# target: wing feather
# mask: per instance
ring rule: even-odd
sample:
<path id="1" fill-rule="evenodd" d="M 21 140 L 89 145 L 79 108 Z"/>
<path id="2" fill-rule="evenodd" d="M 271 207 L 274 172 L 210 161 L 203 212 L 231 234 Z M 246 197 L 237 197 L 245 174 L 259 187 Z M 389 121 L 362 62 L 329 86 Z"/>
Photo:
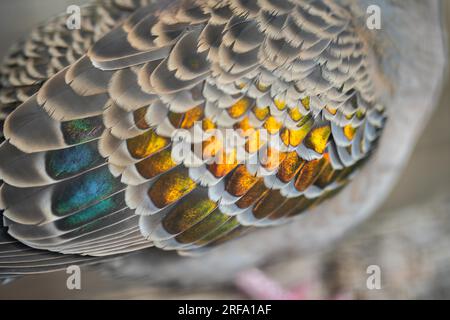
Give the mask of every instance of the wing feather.
<path id="1" fill-rule="evenodd" d="M 0 149 L 5 157 L 0 166 L 6 182 L 1 191 L 1 202 L 12 235 L 30 246 L 60 252 L 104 256 L 153 246 L 186 254 L 191 251 L 202 251 L 259 227 L 284 223 L 331 197 L 344 187 L 370 154 L 377 141 L 385 121 L 384 109 L 377 104 L 370 74 L 370 48 L 357 32 L 348 9 L 326 0 L 303 1 L 299 0 L 223 1 L 189 0 L 164 7 L 152 6 L 142 8 L 95 43 L 87 53 L 51 77 L 33 98 L 16 110 L 5 122 L 5 135 L 8 140 Z M 237 135 L 231 144 L 219 134 L 231 128 Z M 81 152 L 91 148 L 95 151 L 90 162 Z M 36 123 L 46 123 L 45 128 L 38 128 Z"/>

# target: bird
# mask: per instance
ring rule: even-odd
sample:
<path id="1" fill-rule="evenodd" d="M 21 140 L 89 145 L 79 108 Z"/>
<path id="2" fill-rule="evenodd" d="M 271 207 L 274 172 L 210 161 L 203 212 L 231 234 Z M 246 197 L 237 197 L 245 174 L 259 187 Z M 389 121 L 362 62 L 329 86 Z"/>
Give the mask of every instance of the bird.
<path id="1" fill-rule="evenodd" d="M 154 248 L 158 253 L 175 252 L 183 256 L 205 254 L 229 241 L 238 242 L 258 229 L 275 228 L 289 224 L 337 197 L 372 159 L 389 119 L 384 97 L 388 91 L 374 39 L 348 1 L 328 0 L 111 0 L 93 2 L 82 8 L 81 28 L 68 30 L 66 15 L 58 16 L 33 30 L 28 37 L 11 50 L 0 70 L 0 96 L 3 138 L 0 148 L 0 206 L 3 218 L 0 236 L 0 276 L 7 277 L 60 270 L 74 263 L 86 264 L 97 263 L 130 253 Z"/>

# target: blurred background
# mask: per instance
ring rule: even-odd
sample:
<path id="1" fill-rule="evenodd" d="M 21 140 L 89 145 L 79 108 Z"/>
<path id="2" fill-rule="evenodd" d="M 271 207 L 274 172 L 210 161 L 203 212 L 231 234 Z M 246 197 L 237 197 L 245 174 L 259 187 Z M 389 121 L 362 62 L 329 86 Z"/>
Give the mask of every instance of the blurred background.
<path id="1" fill-rule="evenodd" d="M 296 294 L 300 297 L 325 299 L 340 298 L 371 299 L 391 298 L 395 299 L 440 298 L 450 299 L 450 82 L 445 87 L 438 107 L 419 140 L 409 163 L 389 198 L 373 216 L 331 247 L 306 257 L 283 257 L 262 268 L 262 281 L 272 281 L 283 290 Z M 232 283 L 222 288 L 200 288 L 185 290 L 170 288 L 154 288 L 142 285 L 138 282 L 116 279 L 106 272 L 100 272 L 88 267 L 83 274 L 82 291 L 68 291 L 66 287 L 67 275 L 63 272 L 19 279 L 0 287 L 0 299 L 78 299 L 141 298 L 145 299 L 164 298 L 221 298 L 225 299 L 244 298 L 249 296 Z M 4 56 L 11 45 L 25 35 L 33 26 L 57 13 L 64 12 L 68 5 L 83 4 L 83 0 L 1 0 L 0 5 L 0 57 Z M 368 265 L 379 265 L 382 270 L 382 290 L 368 290 L 366 285 L 367 275 L 366 270 Z"/>

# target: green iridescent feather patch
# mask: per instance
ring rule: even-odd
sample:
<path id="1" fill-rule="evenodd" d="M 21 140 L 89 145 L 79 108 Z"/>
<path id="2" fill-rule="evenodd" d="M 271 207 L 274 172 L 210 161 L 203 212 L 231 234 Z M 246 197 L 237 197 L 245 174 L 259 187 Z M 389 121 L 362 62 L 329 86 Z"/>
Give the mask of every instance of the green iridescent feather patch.
<path id="1" fill-rule="evenodd" d="M 90 117 L 92 118 L 79 119 L 61 123 L 61 128 L 65 141 L 68 145 L 72 145 L 79 144 L 93 140 L 99 138 L 103 132 L 104 128 L 102 117 Z"/>

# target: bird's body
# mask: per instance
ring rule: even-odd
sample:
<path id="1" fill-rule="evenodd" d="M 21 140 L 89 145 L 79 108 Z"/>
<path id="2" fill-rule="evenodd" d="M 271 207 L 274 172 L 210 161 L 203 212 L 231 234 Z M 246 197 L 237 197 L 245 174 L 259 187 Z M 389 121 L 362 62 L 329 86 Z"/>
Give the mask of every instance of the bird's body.
<path id="1" fill-rule="evenodd" d="M 0 148 L 0 173 L 4 183 L 0 192 L 0 203 L 8 233 L 27 247 L 69 255 L 95 257 L 112 256 L 151 247 L 188 253 L 207 249 L 255 228 L 286 223 L 338 193 L 370 156 L 385 123 L 385 115 L 376 86 L 378 65 L 372 45 L 360 30 L 349 7 L 333 0 L 243 0 L 215 1 L 199 0 L 147 5 L 149 1 L 110 1 L 83 9 L 87 16 L 81 30 L 68 31 L 62 17 L 37 30 L 7 61 L 2 71 L 1 97 L 7 117 L 4 126 L 5 141 Z M 235 134 L 230 144 L 224 136 L 227 128 Z"/>

